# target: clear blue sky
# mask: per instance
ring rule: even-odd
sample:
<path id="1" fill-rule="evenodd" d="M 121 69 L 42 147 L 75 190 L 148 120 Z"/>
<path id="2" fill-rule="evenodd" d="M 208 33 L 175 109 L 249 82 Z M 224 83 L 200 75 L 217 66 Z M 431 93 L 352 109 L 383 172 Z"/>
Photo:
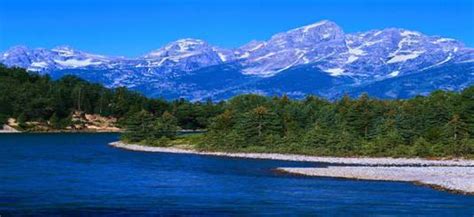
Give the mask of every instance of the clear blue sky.
<path id="1" fill-rule="evenodd" d="M 265 40 L 275 33 L 326 19 L 334 21 L 348 33 L 391 27 L 397 27 L 420 31 L 426 34 L 450 37 L 460 40 L 470 47 L 474 47 L 474 0 L 361 0 L 357 1 L 341 0 L 210 0 L 190 0 L 184 1 L 174 0 L 8 0 L 0 0 L 0 52 L 14 45 L 25 45 L 31 47 L 51 48 L 58 45 L 69 45 L 78 49 L 100 54 L 127 56 L 134 57 L 160 47 L 167 43 L 180 38 L 190 37 L 203 39 L 212 44 L 227 48 L 237 47 L 253 39 Z"/>

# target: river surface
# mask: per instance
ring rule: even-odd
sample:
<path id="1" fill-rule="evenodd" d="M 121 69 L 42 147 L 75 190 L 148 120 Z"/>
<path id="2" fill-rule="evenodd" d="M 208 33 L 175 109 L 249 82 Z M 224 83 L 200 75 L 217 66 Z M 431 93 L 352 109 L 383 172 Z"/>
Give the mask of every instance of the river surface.
<path id="1" fill-rule="evenodd" d="M 118 139 L 118 134 L 0 134 L 0 216 L 29 215 L 33 216 L 52 215 L 58 216 L 71 215 L 77 216 L 90 215 L 122 216 L 163 215 L 214 216 L 253 216 L 257 215 L 302 216 L 392 215 L 445 216 L 474 216 L 474 197 L 439 191 L 426 187 L 400 182 L 364 181 L 330 178 L 303 177 L 279 174 L 272 170 L 277 167 L 327 166 L 325 164 L 229 158 L 197 155 L 136 152 L 113 148 L 106 144 Z"/>

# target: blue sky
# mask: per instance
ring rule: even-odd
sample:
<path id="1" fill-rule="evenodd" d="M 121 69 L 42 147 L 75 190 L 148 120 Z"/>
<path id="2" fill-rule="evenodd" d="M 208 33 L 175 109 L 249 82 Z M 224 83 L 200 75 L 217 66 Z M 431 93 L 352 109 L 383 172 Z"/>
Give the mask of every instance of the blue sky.
<path id="1" fill-rule="evenodd" d="M 393 27 L 399 27 L 419 31 L 429 35 L 438 35 L 457 39 L 474 48 L 474 0 L 361 0 L 357 1 L 341 0 L 221 0 L 188 0 L 184 1 L 174 0 L 43 0 L 0 0 L 0 51 L 15 45 L 50 48 L 60 45 L 69 45 L 78 49 L 100 54 L 123 56 L 131 57 L 141 55 L 174 40 L 189 37 L 202 39 L 219 46 L 227 48 L 238 47 L 253 39 L 264 40 L 276 33 L 325 19 L 332 20 L 342 27 L 346 33 Z"/>

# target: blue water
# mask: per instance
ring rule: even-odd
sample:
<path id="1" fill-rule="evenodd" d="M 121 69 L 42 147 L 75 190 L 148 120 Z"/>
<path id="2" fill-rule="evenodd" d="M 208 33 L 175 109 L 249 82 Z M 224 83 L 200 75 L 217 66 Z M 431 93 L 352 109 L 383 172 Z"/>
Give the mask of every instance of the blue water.
<path id="1" fill-rule="evenodd" d="M 261 160 L 253 160 L 179 154 L 145 153 L 128 151 L 109 147 L 107 143 L 118 139 L 118 134 L 17 134 L 13 135 L 0 135 L 0 213 L 1 217 L 13 215 L 105 215 L 112 216 L 163 215 L 220 216 L 277 215 L 286 216 L 315 215 L 407 215 L 440 216 L 474 216 L 474 197 L 439 191 L 426 187 L 400 182 L 359 181 L 342 179 L 302 177 L 275 173 L 272 169 L 283 166 L 326 166 L 322 164 Z"/>

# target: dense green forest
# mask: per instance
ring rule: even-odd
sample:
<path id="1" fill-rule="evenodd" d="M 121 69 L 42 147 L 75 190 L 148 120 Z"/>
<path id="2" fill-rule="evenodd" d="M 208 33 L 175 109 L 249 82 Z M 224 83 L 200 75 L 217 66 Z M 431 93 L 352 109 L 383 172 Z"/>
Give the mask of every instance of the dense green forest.
<path id="1" fill-rule="evenodd" d="M 239 95 L 222 104 L 221 112 L 209 120 L 206 134 L 176 137 L 175 129 L 176 123 L 171 114 L 165 113 L 158 117 L 144 111 L 136 113 L 123 139 L 129 142 L 140 142 L 145 145 L 164 146 L 176 144 L 191 144 L 193 148 L 212 151 L 251 152 L 271 152 L 339 156 L 386 156 L 457 157 L 461 156 L 474 158 L 474 85 L 460 93 L 437 91 L 426 97 L 421 96 L 406 100 L 384 100 L 374 99 L 365 94 L 356 99 L 346 96 L 339 100 L 332 102 L 313 96 L 309 96 L 302 100 L 292 100 L 287 97 L 267 97 L 256 95 Z"/>
<path id="2" fill-rule="evenodd" d="M 149 99 L 138 93 L 123 88 L 109 89 L 99 84 L 91 83 L 74 76 L 65 76 L 58 80 L 53 80 L 46 75 L 39 75 L 20 68 L 9 68 L 0 65 L 0 127 L 10 118 L 16 118 L 22 127 L 27 121 L 32 121 L 48 123 L 52 128 L 61 129 L 71 124 L 71 116 L 74 111 L 79 111 L 90 114 L 96 114 L 118 118 L 119 124 L 123 125 L 130 121 L 126 117 L 133 117 L 143 111 L 153 116 L 161 116 L 165 111 L 175 119 L 179 128 L 186 129 L 202 129 L 207 127 L 208 119 L 221 113 L 221 105 L 210 102 L 194 103 L 183 100 L 177 100 L 169 102 L 161 99 Z"/>
<path id="3" fill-rule="evenodd" d="M 167 101 L 160 99 L 150 99 L 124 88 L 108 89 L 98 84 L 93 84 L 73 76 L 67 76 L 57 80 L 27 72 L 23 69 L 0 67 L 0 121 L 5 122 L 8 117 L 17 118 L 19 122 L 32 121 L 44 121 L 59 129 L 68 124 L 72 112 L 78 111 L 116 117 L 126 130 L 121 137 L 124 141 L 160 146 L 187 143 L 198 149 L 226 151 L 294 153 L 303 154 L 343 156 L 412 156 L 435 157 L 457 156 L 474 157 L 474 85 L 459 93 L 454 92 L 436 91 L 428 96 L 421 96 L 405 100 L 383 100 L 371 98 L 365 94 L 355 99 L 345 96 L 336 101 L 330 101 L 310 95 L 300 100 L 292 100 L 285 96 L 279 97 L 267 97 L 251 94 L 237 96 L 225 102 L 215 103 L 211 101 L 194 103 L 184 100 Z M 206 133 L 188 136 L 177 135 L 178 129 L 206 129 Z"/>
<path id="4" fill-rule="evenodd" d="M 437 91 L 426 97 L 418 97 L 407 100 L 381 100 L 373 99 L 364 94 L 355 100 L 346 96 L 336 102 L 330 102 L 313 96 L 309 96 L 302 100 L 291 100 L 284 96 L 269 98 L 256 95 L 244 95 L 235 97 L 225 104 L 223 113 L 212 119 L 209 129 L 199 146 L 204 149 L 217 150 L 231 150 L 257 152 L 270 151 L 274 152 L 325 155 L 352 156 L 415 156 L 431 157 L 442 156 L 474 156 L 474 85 L 460 93 Z"/>

